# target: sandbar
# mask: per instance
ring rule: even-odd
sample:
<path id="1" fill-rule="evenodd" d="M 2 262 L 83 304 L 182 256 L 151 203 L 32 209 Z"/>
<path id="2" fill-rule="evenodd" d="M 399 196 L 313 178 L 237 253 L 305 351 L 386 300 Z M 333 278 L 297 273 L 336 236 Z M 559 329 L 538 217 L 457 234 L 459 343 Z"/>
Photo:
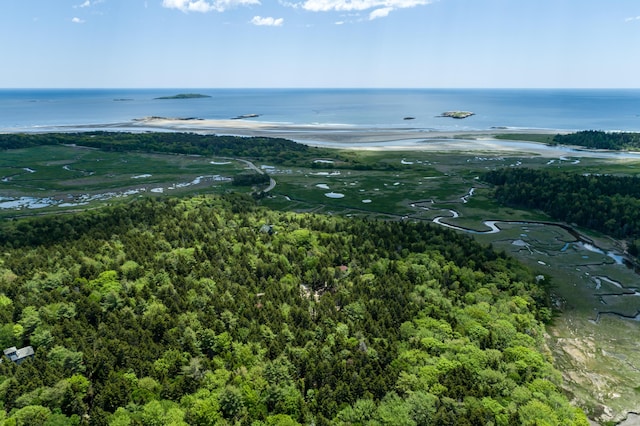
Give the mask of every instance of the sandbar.
<path id="1" fill-rule="evenodd" d="M 500 128 L 469 130 L 442 130 L 413 127 L 368 127 L 351 125 L 311 124 L 307 125 L 237 119 L 196 119 L 149 117 L 126 122 L 105 124 L 95 124 L 41 128 L 37 131 L 44 132 L 69 131 L 88 131 L 92 130 L 144 132 L 150 131 L 245 136 L 252 137 L 257 136 L 283 138 L 312 146 L 343 149 L 376 150 L 401 150 L 414 151 L 483 153 L 496 152 L 512 155 L 533 155 L 551 158 L 557 158 L 562 156 L 623 159 L 627 158 L 640 159 L 640 153 L 593 150 L 569 146 L 551 146 L 541 143 L 514 140 L 496 139 L 495 135 L 514 134 L 547 134 L 570 133 L 569 131 L 558 129 L 528 129 Z"/>
<path id="2" fill-rule="evenodd" d="M 584 150 L 579 147 L 551 146 L 542 143 L 504 140 L 494 138 L 499 134 L 547 134 L 570 133 L 566 130 L 550 129 L 524 129 L 502 128 L 479 130 L 438 130 L 413 127 L 395 127 L 391 128 L 342 125 L 327 125 L 315 124 L 305 125 L 246 120 L 191 120 L 152 117 L 133 121 L 133 127 L 142 130 L 183 131 L 205 134 L 248 136 L 265 136 L 289 139 L 312 146 L 345 149 L 378 150 L 395 150 L 445 152 L 449 151 L 466 152 L 500 152 L 515 155 L 534 155 L 552 158 L 557 158 L 561 156 L 606 158 L 612 155 L 617 156 L 625 153 L 604 152 Z M 128 128 L 132 127 L 132 123 L 122 123 Z M 632 153 L 633 159 L 640 156 Z"/>
<path id="3" fill-rule="evenodd" d="M 321 142 L 338 142 L 359 143 L 384 142 L 420 138 L 436 139 L 451 138 L 459 139 L 461 135 L 474 137 L 501 134 L 517 134 L 530 133 L 548 134 L 567 133 L 567 131 L 546 129 L 516 129 L 504 128 L 485 130 L 467 130 L 445 131 L 412 127 L 368 127 L 333 124 L 311 124 L 307 125 L 231 119 L 224 120 L 202 119 L 195 120 L 187 119 L 177 119 L 157 117 L 148 117 L 128 123 L 122 123 L 108 126 L 112 128 L 125 127 L 145 129 L 150 130 L 155 129 L 169 131 L 187 131 L 201 133 L 230 134 L 244 136 L 261 136 L 280 137 L 298 140 L 311 140 Z"/>

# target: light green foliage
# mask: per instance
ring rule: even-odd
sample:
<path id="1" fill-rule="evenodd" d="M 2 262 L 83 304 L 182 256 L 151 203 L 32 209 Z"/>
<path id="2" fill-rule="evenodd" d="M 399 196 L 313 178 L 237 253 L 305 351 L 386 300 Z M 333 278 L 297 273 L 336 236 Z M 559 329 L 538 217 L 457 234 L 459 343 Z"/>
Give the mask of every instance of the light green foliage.
<path id="1" fill-rule="evenodd" d="M 549 406 L 538 400 L 535 399 L 530 401 L 519 410 L 520 418 L 520 424 L 530 426 L 551 426 L 561 424 L 557 416 Z"/>
<path id="2" fill-rule="evenodd" d="M 121 291 L 121 285 L 118 279 L 118 275 L 117 271 L 113 270 L 103 271 L 96 279 L 89 281 L 89 286 L 92 290 L 96 291 L 103 296 L 111 292 L 117 293 Z"/>
<path id="3" fill-rule="evenodd" d="M 28 406 L 41 405 L 49 407 L 50 406 L 56 407 L 61 405 L 63 400 L 65 391 L 68 387 L 65 381 L 61 381 L 54 387 L 48 387 L 44 386 L 36 389 L 32 392 L 26 393 L 17 398 L 15 403 L 17 407 L 24 407 Z"/>
<path id="4" fill-rule="evenodd" d="M 336 418 L 339 424 L 343 424 L 347 425 L 352 424 L 367 424 L 375 419 L 376 416 L 377 404 L 373 401 L 369 399 L 360 399 L 351 406 L 345 408 L 339 412 Z"/>
<path id="5" fill-rule="evenodd" d="M 231 377 L 231 373 L 225 369 L 221 368 L 212 371 L 207 371 L 204 376 L 203 385 L 206 389 L 213 391 L 215 390 L 222 389 L 227 383 Z"/>
<path id="6" fill-rule="evenodd" d="M 222 415 L 220 411 L 220 406 L 217 394 L 195 399 L 192 403 L 188 405 L 188 410 L 187 417 L 188 423 L 192 425 L 203 426 L 215 425 L 222 419 Z"/>
<path id="7" fill-rule="evenodd" d="M 82 375 L 76 374 L 67 379 L 67 382 L 74 393 L 83 395 L 87 393 L 91 385 L 88 379 Z"/>
<path id="8" fill-rule="evenodd" d="M 390 392 L 383 399 L 377 409 L 377 417 L 380 424 L 385 425 L 410 426 L 414 426 L 418 424 L 412 417 L 413 414 L 411 405 L 394 393 Z"/>
<path id="9" fill-rule="evenodd" d="M 0 282 L 8 284 L 12 284 L 18 277 L 14 272 L 8 269 L 2 268 L 0 268 Z"/>
<path id="10" fill-rule="evenodd" d="M 45 321 L 54 323 L 63 319 L 71 319 L 75 317 L 76 313 L 76 308 L 75 303 L 71 302 L 67 303 L 63 302 L 59 302 L 45 306 L 39 310 L 40 315 Z"/>
<path id="11" fill-rule="evenodd" d="M 13 335 L 15 339 L 22 339 L 23 336 L 25 331 L 23 326 L 20 324 L 14 324 L 12 328 Z"/>
<path id="12" fill-rule="evenodd" d="M 49 329 L 41 327 L 37 327 L 34 331 L 30 337 L 31 344 L 37 347 L 42 347 L 47 348 L 51 346 L 54 341 L 54 337 Z"/>
<path id="13" fill-rule="evenodd" d="M 40 272 L 35 274 L 30 280 L 26 282 L 26 285 L 32 288 L 36 291 L 47 290 L 58 288 L 62 286 L 67 285 L 71 282 L 71 276 L 69 272 L 65 270 L 60 270 L 53 272 Z"/>
<path id="14" fill-rule="evenodd" d="M 29 405 L 31 406 L 26 406 L 16 411 L 10 416 L 9 421 L 14 420 L 16 426 L 44 426 L 49 418 L 51 417 L 52 412 L 48 408 L 37 405 Z"/>
<path id="15" fill-rule="evenodd" d="M 124 407 L 119 407 L 114 414 L 110 417 L 109 422 L 109 426 L 131 426 L 132 422 L 131 416 Z"/>
<path id="16" fill-rule="evenodd" d="M 142 425 L 147 426 L 188 426 L 188 423 L 184 422 L 185 413 L 177 404 L 169 401 L 152 401 L 144 406 L 140 417 Z"/>
<path id="17" fill-rule="evenodd" d="M 48 359 L 55 367 L 64 369 L 71 372 L 81 372 L 85 370 L 85 366 L 83 364 L 83 353 L 71 350 L 59 345 L 56 345 L 48 352 Z"/>
<path id="18" fill-rule="evenodd" d="M 132 260 L 127 260 L 120 266 L 120 271 L 125 278 L 132 280 L 138 279 L 142 275 L 143 271 L 140 265 L 136 262 Z"/>
<path id="19" fill-rule="evenodd" d="M 291 416 L 284 414 L 278 414 L 276 415 L 268 416 L 266 420 L 263 424 L 267 426 L 299 426 L 300 424 L 291 418 Z M 256 422 L 255 426 L 259 426 L 261 424 Z M 251 425 L 254 426 L 254 424 Z"/>
<path id="20" fill-rule="evenodd" d="M 409 411 L 410 418 L 414 420 L 417 424 L 424 425 L 429 424 L 430 419 L 434 417 L 436 413 L 439 400 L 435 395 L 420 391 L 409 393 L 406 401 Z"/>
<path id="21" fill-rule="evenodd" d="M 194 254 L 195 250 L 194 248 L 189 248 L 179 247 L 167 252 L 160 253 L 156 258 L 157 261 L 162 263 L 167 269 L 177 271 L 188 272 L 195 262 Z"/>
<path id="22" fill-rule="evenodd" d="M 153 363 L 153 368 L 157 378 L 163 379 L 177 375 L 182 369 L 182 367 L 187 365 L 188 361 L 188 353 L 187 353 L 172 349 L 167 351 Z"/>
<path id="23" fill-rule="evenodd" d="M 0 329 L 0 338 L 8 344 L 34 343 L 37 357 L 20 365 L 0 364 L 0 396 L 8 413 L 39 405 L 56 421 L 89 418 L 97 424 L 127 425 L 298 424 L 341 424 L 402 425 L 467 423 L 500 425 L 510 420 L 536 421 L 536 407 L 541 408 L 540 420 L 579 421 L 585 417 L 571 408 L 560 390 L 559 376 L 541 350 L 543 330 L 535 315 L 539 303 L 533 275 L 504 257 L 461 236 L 425 224 L 351 220 L 308 214 L 283 214 L 256 207 L 251 200 L 231 195 L 224 198 L 198 197 L 188 200 L 143 198 L 126 206 L 47 218 L 18 227 L 10 222 L 4 232 L 15 235 L 37 229 L 41 237 L 29 234 L 29 242 L 67 227 L 76 231 L 74 238 L 4 250 L 2 266 L 16 272 L 15 282 L 34 281 L 26 287 L 0 281 L 0 294 L 11 295 L 13 315 Z M 33 269 L 40 278 L 62 273 L 65 285 L 35 286 Z M 278 233 L 259 232 L 264 223 L 272 224 Z"/>
<path id="24" fill-rule="evenodd" d="M 162 303 L 158 301 L 151 301 L 146 307 L 143 315 L 147 318 L 151 318 L 158 317 L 164 315 L 167 311 L 166 306 Z"/>
<path id="25" fill-rule="evenodd" d="M 28 306 L 23 309 L 19 322 L 19 323 L 23 328 L 23 333 L 31 333 L 39 325 L 41 321 L 40 316 L 36 307 L 32 306 Z"/>
<path id="26" fill-rule="evenodd" d="M 301 247 L 309 248 L 312 244 L 313 240 L 313 236 L 311 232 L 307 229 L 296 229 L 288 234 L 289 238 L 292 244 L 293 244 L 297 247 Z"/>
<path id="27" fill-rule="evenodd" d="M 4 294 L 0 294 L 0 309 L 5 310 L 9 308 L 12 305 L 13 301 L 8 297 Z"/>

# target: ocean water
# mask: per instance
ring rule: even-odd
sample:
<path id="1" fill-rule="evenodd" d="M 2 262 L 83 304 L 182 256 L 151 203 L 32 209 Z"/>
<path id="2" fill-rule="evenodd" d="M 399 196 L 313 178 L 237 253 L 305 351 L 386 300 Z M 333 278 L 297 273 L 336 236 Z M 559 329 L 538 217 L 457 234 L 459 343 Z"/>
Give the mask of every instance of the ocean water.
<path id="1" fill-rule="evenodd" d="M 227 119 L 245 114 L 260 114 L 250 120 L 301 125 L 325 124 L 388 128 L 414 128 L 440 130 L 483 130 L 497 127 L 570 130 L 640 131 L 640 89 L 619 90 L 461 89 L 73 89 L 0 89 L 0 132 L 50 130 L 58 126 L 91 125 L 101 126 L 116 123 L 125 123 L 135 119 L 151 116 L 178 118 Z M 473 111 L 475 115 L 462 120 L 438 117 L 442 112 L 451 110 Z M 155 98 L 174 95 L 180 93 L 200 93 L 211 98 L 160 100 Z"/>

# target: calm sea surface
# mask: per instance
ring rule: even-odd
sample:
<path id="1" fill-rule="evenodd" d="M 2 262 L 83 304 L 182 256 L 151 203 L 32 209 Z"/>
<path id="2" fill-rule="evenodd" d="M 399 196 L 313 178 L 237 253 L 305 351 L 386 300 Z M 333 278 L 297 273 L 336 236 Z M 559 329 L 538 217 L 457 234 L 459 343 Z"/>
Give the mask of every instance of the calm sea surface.
<path id="1" fill-rule="evenodd" d="M 249 89 L 115 89 L 93 90 L 24 89 L 14 90 L 1 89 L 0 94 L 0 132 L 45 130 L 57 126 L 64 126 L 119 123 L 150 116 L 178 118 L 226 119 L 245 114 L 260 114 L 255 120 L 269 122 L 299 124 L 338 124 L 373 127 L 407 127 L 440 130 L 481 130 L 496 127 L 573 130 L 607 130 L 640 131 L 640 90 L 528 90 L 494 89 L 490 90 L 452 89 Z M 435 117 L 443 112 L 451 110 L 473 111 L 476 115 L 463 120 Z M 154 98 L 174 95 L 180 93 L 199 93 L 211 98 L 159 100 Z M 415 117 L 411 121 L 404 117 Z"/>

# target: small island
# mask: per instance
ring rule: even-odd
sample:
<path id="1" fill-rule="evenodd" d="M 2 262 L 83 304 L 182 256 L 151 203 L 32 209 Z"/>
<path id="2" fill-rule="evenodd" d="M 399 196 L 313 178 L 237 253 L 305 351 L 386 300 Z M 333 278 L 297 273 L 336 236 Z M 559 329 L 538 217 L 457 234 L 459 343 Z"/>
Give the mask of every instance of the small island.
<path id="1" fill-rule="evenodd" d="M 472 112 L 466 111 L 446 111 L 448 112 L 443 112 L 439 117 L 446 117 L 458 119 L 462 119 L 467 118 L 473 115 L 476 115 Z"/>
<path id="2" fill-rule="evenodd" d="M 202 94 L 194 93 L 180 93 L 182 94 L 178 94 L 171 96 L 165 96 L 154 98 L 159 100 L 180 99 L 186 99 L 205 98 L 209 98 L 212 96 Z"/>
<path id="3" fill-rule="evenodd" d="M 231 118 L 233 120 L 237 120 L 251 118 L 255 118 L 260 117 L 260 114 L 251 113 L 249 114 L 244 114 L 236 116 Z"/>
<path id="4" fill-rule="evenodd" d="M 191 121 L 198 120 L 202 121 L 203 119 L 202 118 L 194 117 L 172 117 L 152 116 L 146 116 L 148 117 L 139 118 L 135 118 L 131 121 L 138 122 L 161 121 L 165 120 L 170 121 Z"/>

